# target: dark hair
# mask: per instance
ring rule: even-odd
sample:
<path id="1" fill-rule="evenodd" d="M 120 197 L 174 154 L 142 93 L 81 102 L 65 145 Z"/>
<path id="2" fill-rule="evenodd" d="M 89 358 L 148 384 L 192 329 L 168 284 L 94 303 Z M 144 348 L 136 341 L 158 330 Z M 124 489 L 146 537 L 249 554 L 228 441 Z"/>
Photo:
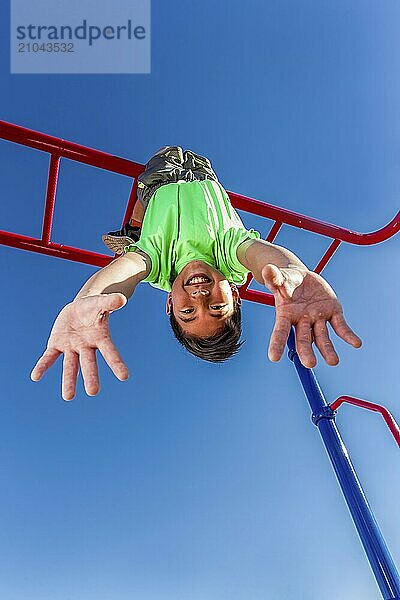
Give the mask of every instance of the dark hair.
<path id="1" fill-rule="evenodd" d="M 208 337 L 202 337 L 192 336 L 185 334 L 175 317 L 171 309 L 170 320 L 171 327 L 176 338 L 190 353 L 204 360 L 211 362 L 224 362 L 238 352 L 244 342 L 239 340 L 242 334 L 241 323 L 241 310 L 240 306 L 236 300 L 234 300 L 234 311 L 231 317 L 226 320 L 222 331 Z"/>

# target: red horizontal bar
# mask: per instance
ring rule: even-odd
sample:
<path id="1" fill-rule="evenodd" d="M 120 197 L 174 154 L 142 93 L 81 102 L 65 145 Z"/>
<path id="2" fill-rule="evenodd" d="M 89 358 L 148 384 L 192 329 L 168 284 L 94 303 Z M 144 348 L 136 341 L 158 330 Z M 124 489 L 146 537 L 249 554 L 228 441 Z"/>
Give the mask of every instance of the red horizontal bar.
<path id="1" fill-rule="evenodd" d="M 36 238 L 25 236 L 4 231 L 0 231 L 0 244 L 27 251 L 31 251 L 55 257 L 100 267 L 104 267 L 112 261 L 114 257 L 77 248 L 50 242 L 49 245 Z M 240 289 L 240 296 L 244 299 L 267 305 L 274 306 L 274 298 L 272 294 L 267 293 L 254 290 L 244 290 Z"/>
<path id="2" fill-rule="evenodd" d="M 369 233 L 360 233 L 322 221 L 285 209 L 231 192 L 228 193 L 235 208 L 287 224 L 297 228 L 306 230 L 335 239 L 358 245 L 371 245 L 388 239 L 400 231 L 400 210 L 389 223 L 380 229 Z"/>
<path id="3" fill-rule="evenodd" d="M 0 138 L 76 161 L 94 166 L 124 175 L 132 177 L 137 177 L 144 169 L 144 165 L 97 150 L 23 127 L 0 120 Z"/>
<path id="4" fill-rule="evenodd" d="M 400 230 L 400 212 L 386 225 L 380 229 L 369 233 L 360 233 L 322 221 L 232 192 L 228 193 L 234 207 L 273 220 L 339 240 L 358 245 L 368 245 L 377 243 L 388 239 Z M 143 171 L 144 165 L 100 151 L 3 121 L 0 121 L 0 138 L 1 138 L 94 166 L 136 178 Z"/>
<path id="5" fill-rule="evenodd" d="M 349 396 L 341 396 L 332 403 L 330 405 L 331 410 L 335 411 L 344 403 L 349 403 L 373 411 L 381 413 L 385 421 L 393 435 L 400 448 L 400 429 L 397 423 L 394 418 L 388 410 L 384 407 L 378 404 L 374 403 L 364 400 Z"/>
<path id="6" fill-rule="evenodd" d="M 95 266 L 103 267 L 110 263 L 114 257 L 77 248 L 51 242 L 48 244 L 39 239 L 12 233 L 4 231 L 0 231 L 0 244 L 5 245 L 23 250 L 33 251 L 38 253 L 45 254 L 58 258 L 62 258 Z"/>
<path id="7" fill-rule="evenodd" d="M 266 292 L 262 292 L 255 290 L 239 288 L 239 292 L 242 299 L 248 300 L 267 305 L 273 306 L 275 305 L 274 296 L 271 294 Z"/>

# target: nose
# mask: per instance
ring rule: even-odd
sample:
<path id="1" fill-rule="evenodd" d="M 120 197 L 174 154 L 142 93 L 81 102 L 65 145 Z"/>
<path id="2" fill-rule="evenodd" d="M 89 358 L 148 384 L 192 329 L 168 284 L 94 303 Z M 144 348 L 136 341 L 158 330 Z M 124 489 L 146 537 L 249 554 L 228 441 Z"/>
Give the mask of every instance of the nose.
<path id="1" fill-rule="evenodd" d="M 208 296 L 210 295 L 210 291 L 207 289 L 196 289 L 191 292 L 191 296 L 194 298 L 201 296 Z"/>

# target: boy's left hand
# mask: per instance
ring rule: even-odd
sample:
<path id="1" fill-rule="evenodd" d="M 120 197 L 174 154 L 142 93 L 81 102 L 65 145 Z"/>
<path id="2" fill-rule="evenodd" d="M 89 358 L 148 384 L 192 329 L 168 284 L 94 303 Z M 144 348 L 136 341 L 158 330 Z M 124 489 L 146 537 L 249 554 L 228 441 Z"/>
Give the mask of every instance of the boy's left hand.
<path id="1" fill-rule="evenodd" d="M 344 319 L 342 307 L 335 293 L 328 283 L 319 275 L 314 272 L 296 266 L 285 268 L 279 268 L 274 265 L 268 264 L 262 270 L 262 275 L 265 285 L 270 289 L 274 296 L 276 309 L 276 319 L 269 346 L 268 353 L 270 360 L 276 361 L 280 360 L 289 335 L 291 326 L 295 326 L 296 338 L 296 350 L 302 364 L 309 369 L 316 365 L 316 360 L 312 345 L 314 342 L 328 365 L 334 366 L 338 364 L 339 358 L 329 337 L 327 326 L 328 320 L 338 336 L 355 348 L 359 348 L 362 343 L 359 337 L 353 332 Z"/>

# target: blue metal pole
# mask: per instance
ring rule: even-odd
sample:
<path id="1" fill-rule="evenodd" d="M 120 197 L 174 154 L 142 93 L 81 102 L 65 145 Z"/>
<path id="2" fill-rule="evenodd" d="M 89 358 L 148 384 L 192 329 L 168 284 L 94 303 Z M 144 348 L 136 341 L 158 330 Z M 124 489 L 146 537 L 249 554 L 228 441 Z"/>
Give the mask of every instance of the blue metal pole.
<path id="1" fill-rule="evenodd" d="M 367 500 L 335 422 L 335 413 L 331 410 L 326 401 L 313 371 L 302 365 L 296 352 L 294 332 L 293 328 L 288 339 L 289 357 L 293 362 L 312 410 L 312 420 L 318 428 L 331 461 L 344 496 L 382 595 L 385 600 L 400 600 L 400 578 L 398 572 L 376 520 Z"/>

